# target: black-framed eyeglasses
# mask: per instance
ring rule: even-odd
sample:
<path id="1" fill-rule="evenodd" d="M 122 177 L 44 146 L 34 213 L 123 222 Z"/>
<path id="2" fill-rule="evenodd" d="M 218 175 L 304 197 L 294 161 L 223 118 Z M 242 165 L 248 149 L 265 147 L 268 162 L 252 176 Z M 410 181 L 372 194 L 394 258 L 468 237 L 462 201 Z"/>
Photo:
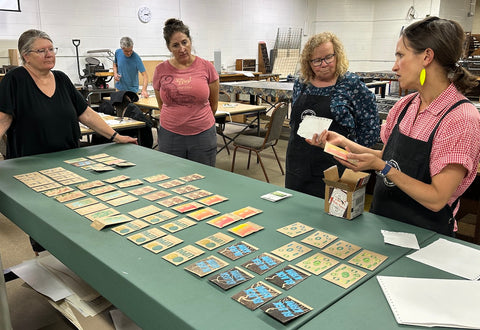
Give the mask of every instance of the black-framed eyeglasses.
<path id="1" fill-rule="evenodd" d="M 325 64 L 329 64 L 332 63 L 336 54 L 335 53 L 327 55 L 323 58 L 320 58 L 314 59 L 310 61 L 313 66 L 317 67 L 322 65 L 322 62 L 325 62 Z"/>
<path id="2" fill-rule="evenodd" d="M 33 52 L 43 56 L 46 57 L 48 53 L 51 53 L 56 54 L 58 50 L 58 48 L 56 47 L 52 47 L 50 48 L 46 48 L 34 50 L 30 50 L 29 52 Z"/>

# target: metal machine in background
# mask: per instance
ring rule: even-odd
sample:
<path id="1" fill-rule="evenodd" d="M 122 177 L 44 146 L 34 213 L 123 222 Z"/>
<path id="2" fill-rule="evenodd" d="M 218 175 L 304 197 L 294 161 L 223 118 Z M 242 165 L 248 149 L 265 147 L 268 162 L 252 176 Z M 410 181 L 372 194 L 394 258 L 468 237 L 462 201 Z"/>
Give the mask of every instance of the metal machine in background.
<path id="1" fill-rule="evenodd" d="M 85 69 L 83 69 L 83 75 L 81 74 L 78 50 L 80 43 L 80 39 L 72 39 L 72 42 L 76 49 L 76 53 L 78 72 L 80 79 L 85 79 L 84 86 L 88 89 L 109 89 L 108 82 L 113 78 L 113 72 L 110 72 L 109 69 L 105 69 L 104 65 L 97 58 L 89 56 L 85 58 L 86 63 L 85 65 Z M 99 50 L 91 50 L 86 53 L 107 53 L 107 58 L 113 62 L 113 57 L 114 55 L 111 50 L 107 49 L 101 49 Z"/>

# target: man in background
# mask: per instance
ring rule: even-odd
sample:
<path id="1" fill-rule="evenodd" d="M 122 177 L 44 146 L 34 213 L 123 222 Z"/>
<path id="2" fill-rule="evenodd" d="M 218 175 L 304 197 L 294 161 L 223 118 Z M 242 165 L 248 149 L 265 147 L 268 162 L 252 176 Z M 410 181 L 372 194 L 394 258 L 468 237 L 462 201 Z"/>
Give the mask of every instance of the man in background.
<path id="1" fill-rule="evenodd" d="M 115 86 L 119 91 L 131 91 L 138 94 L 139 86 L 138 72 L 142 73 L 143 80 L 141 94 L 142 97 L 148 98 L 147 86 L 148 84 L 148 76 L 143 63 L 139 55 L 133 51 L 133 40 L 129 37 L 122 37 L 120 40 L 120 48 L 115 51 L 113 67 Z"/>

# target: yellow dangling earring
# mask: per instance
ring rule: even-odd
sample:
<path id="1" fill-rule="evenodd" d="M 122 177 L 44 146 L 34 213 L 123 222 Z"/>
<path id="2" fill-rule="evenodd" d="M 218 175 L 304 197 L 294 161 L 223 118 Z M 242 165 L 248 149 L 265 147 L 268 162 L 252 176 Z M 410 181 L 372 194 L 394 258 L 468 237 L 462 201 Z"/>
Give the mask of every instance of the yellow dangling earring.
<path id="1" fill-rule="evenodd" d="M 419 80 L 422 87 L 424 84 L 426 76 L 426 71 L 424 67 L 421 71 Z"/>

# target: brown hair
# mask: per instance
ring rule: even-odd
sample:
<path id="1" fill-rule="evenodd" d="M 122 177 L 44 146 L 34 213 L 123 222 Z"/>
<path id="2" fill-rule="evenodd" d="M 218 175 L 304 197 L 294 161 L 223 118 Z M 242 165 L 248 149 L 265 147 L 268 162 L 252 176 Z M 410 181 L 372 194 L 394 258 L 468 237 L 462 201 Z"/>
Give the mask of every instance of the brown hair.
<path id="1" fill-rule="evenodd" d="M 458 61 L 462 58 L 464 46 L 465 34 L 462 28 L 458 22 L 431 16 L 410 25 L 403 30 L 401 34 L 404 38 L 405 46 L 412 49 L 417 53 L 421 53 L 428 48 L 432 49 L 434 53 L 434 60 L 442 66 L 448 78 L 456 87 L 460 91 L 464 93 L 478 84 L 476 77 L 464 68 L 459 65 Z"/>
<path id="2" fill-rule="evenodd" d="M 170 41 L 173 34 L 177 32 L 180 32 L 185 34 L 191 42 L 190 32 L 188 26 L 186 25 L 180 20 L 173 18 L 169 18 L 165 23 L 163 31 L 164 38 L 166 42 L 167 48 L 169 48 Z"/>
<path id="3" fill-rule="evenodd" d="M 322 32 L 324 33 L 317 34 L 311 37 L 306 43 L 302 51 L 300 60 L 301 68 L 301 75 L 305 83 L 306 82 L 310 82 L 314 77 L 314 73 L 310 65 L 311 57 L 314 49 L 322 44 L 329 42 L 332 42 L 335 54 L 336 54 L 336 67 L 335 72 L 337 76 L 343 76 L 347 72 L 349 64 L 348 60 L 345 53 L 343 45 L 336 35 L 331 32 Z"/>
<path id="4" fill-rule="evenodd" d="M 33 43 L 38 39 L 46 39 L 53 43 L 52 39 L 50 38 L 48 34 L 42 31 L 34 29 L 30 29 L 22 33 L 18 40 L 18 48 L 21 58 L 23 64 L 25 64 L 25 60 L 24 57 L 28 52 L 32 50 L 31 48 Z"/>

